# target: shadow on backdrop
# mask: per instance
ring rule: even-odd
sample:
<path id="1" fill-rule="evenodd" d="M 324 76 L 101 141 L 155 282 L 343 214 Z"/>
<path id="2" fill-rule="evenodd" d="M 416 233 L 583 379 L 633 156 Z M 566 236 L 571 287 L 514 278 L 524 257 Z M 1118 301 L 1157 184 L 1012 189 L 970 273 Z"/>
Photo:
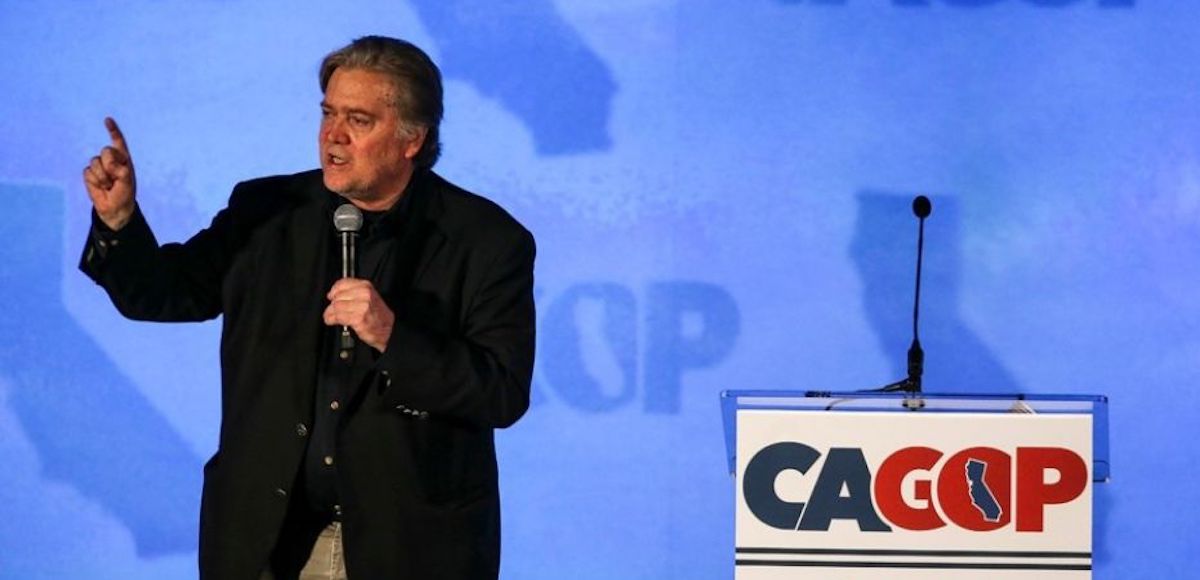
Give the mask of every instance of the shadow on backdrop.
<path id="1" fill-rule="evenodd" d="M 0 262 L 5 263 L 7 281 L 2 290 L 5 308 L 0 309 L 0 331 L 8 338 L 0 344 L 0 371 L 9 376 L 13 388 L 8 401 L 39 456 L 44 478 L 70 485 L 120 520 L 131 531 L 139 557 L 191 552 L 196 549 L 201 464 L 188 445 L 67 312 L 62 303 L 61 242 L 64 220 L 63 191 L 54 188 L 0 184 L 0 198 L 12 200 L 7 243 L 0 245 Z M 33 554 L 17 551 L 6 554 L 45 558 L 54 554 Z M 10 518 L 1 525 L 19 525 Z"/>
<path id="2" fill-rule="evenodd" d="M 607 127 L 617 86 L 612 74 L 557 11 L 551 0 L 491 3 L 486 10 L 479 10 L 477 4 L 463 0 L 416 0 L 412 5 L 437 42 L 441 53 L 441 67 L 446 77 L 463 79 L 473 85 L 481 94 L 497 100 L 530 130 L 537 153 L 545 155 L 556 155 L 608 150 L 612 144 Z"/>
<path id="3" fill-rule="evenodd" d="M 920 339 L 925 352 L 925 390 L 929 392 L 958 393 L 1020 393 L 1024 391 L 1006 367 L 960 317 L 959 308 L 962 262 L 960 209 L 957 199 L 945 196 L 931 196 L 933 211 L 926 223 L 920 320 Z M 906 376 L 906 352 L 911 339 L 916 254 L 917 220 L 910 208 L 916 194 L 863 191 L 857 194 L 857 220 L 850 253 L 863 284 L 863 302 L 866 314 L 883 351 L 892 363 L 892 376 L 882 380 L 879 385 Z M 1113 498 L 1106 483 L 1094 487 L 1093 555 L 1095 564 L 1110 560 L 1106 539 Z"/>
<path id="4" fill-rule="evenodd" d="M 927 391 L 957 393 L 1018 393 L 1021 388 L 1003 364 L 961 318 L 959 310 L 961 269 L 960 220 L 957 199 L 931 196 L 933 211 L 926 223 L 920 322 L 920 339 L 926 355 L 924 384 Z M 910 209 L 914 195 L 865 191 L 857 194 L 857 222 L 850 253 L 863 285 L 863 303 L 866 315 L 884 353 L 892 363 L 892 375 L 897 379 L 906 375 L 906 353 L 912 338 L 912 312 L 915 276 L 917 221 Z M 886 376 L 881 384 L 895 379 Z"/>

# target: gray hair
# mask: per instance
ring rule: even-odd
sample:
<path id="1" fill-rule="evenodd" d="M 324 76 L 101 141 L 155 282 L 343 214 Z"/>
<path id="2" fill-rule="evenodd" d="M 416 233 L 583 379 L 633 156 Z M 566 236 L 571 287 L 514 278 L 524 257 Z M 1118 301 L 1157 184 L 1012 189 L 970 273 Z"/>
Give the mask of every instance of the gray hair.
<path id="1" fill-rule="evenodd" d="M 384 74 L 390 78 L 395 88 L 394 106 L 404 128 L 411 130 L 413 125 L 426 129 L 425 140 L 413 161 L 420 168 L 432 168 L 440 154 L 439 126 L 443 115 L 443 92 L 440 71 L 427 54 L 415 45 L 403 40 L 380 36 L 365 36 L 355 40 L 350 44 L 327 55 L 322 62 L 319 73 L 320 88 L 324 94 L 335 69 L 342 68 L 367 70 Z"/>

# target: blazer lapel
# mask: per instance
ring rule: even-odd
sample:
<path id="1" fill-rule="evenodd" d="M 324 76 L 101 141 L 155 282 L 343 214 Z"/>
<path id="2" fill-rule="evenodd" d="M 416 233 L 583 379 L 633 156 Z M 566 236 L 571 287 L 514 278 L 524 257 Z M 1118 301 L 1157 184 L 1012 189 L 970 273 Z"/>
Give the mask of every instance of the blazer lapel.
<path id="1" fill-rule="evenodd" d="M 335 237 L 327 202 L 328 196 L 319 179 L 305 185 L 301 199 L 289 218 L 282 236 L 288 250 L 286 256 L 291 288 L 279 296 L 286 315 L 296 320 L 293 361 L 295 384 L 300 384 L 317 376 L 317 355 L 320 351 L 321 333 L 325 326 L 321 318 L 326 305 L 325 296 L 333 281 L 331 263 Z M 311 398 L 311 390 L 300 389 L 305 393 Z"/>
<path id="2" fill-rule="evenodd" d="M 335 236 L 324 190 L 311 183 L 303 201 L 296 209 L 289 220 L 288 229 L 284 234 L 291 249 L 289 269 L 292 277 L 292 288 L 291 293 L 295 300 L 296 314 L 304 319 L 311 319 L 310 315 L 317 314 L 315 321 L 320 324 L 320 313 L 324 311 L 325 296 L 332 281 L 329 266 Z"/>
<path id="3" fill-rule="evenodd" d="M 393 286 L 396 296 L 405 297 L 415 285 L 446 242 L 446 237 L 439 226 L 439 221 L 444 208 L 438 191 L 431 185 L 432 177 L 426 172 L 420 175 L 420 180 L 411 192 L 414 196 L 408 217 L 403 222 L 396 275 L 393 281 Z"/>
<path id="4" fill-rule="evenodd" d="M 409 201 L 410 205 L 404 217 L 398 221 L 399 244 L 393 258 L 396 262 L 390 287 L 383 298 L 400 309 L 411 303 L 412 291 L 421 276 L 445 245 L 446 237 L 437 223 L 442 213 L 442 205 L 438 192 L 431 184 L 431 179 L 427 171 L 414 175 L 415 182 L 407 194 L 413 196 Z M 351 378 L 350 385 L 355 385 L 353 399 L 359 396 L 359 389 L 366 385 L 367 370 L 361 367 Z M 403 313 L 397 313 L 398 318 Z"/>

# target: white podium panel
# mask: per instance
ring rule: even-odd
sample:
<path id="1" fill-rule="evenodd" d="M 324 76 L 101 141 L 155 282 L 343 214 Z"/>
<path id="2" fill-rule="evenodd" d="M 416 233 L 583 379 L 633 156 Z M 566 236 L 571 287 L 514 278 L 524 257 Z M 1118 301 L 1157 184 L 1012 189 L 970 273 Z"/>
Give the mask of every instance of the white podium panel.
<path id="1" fill-rule="evenodd" d="M 1093 417 L 1088 413 L 885 412 L 739 408 L 736 412 L 736 473 L 735 576 L 738 580 L 796 579 L 847 580 L 891 579 L 954 580 L 1043 579 L 1091 579 L 1091 549 L 1093 457 Z"/>

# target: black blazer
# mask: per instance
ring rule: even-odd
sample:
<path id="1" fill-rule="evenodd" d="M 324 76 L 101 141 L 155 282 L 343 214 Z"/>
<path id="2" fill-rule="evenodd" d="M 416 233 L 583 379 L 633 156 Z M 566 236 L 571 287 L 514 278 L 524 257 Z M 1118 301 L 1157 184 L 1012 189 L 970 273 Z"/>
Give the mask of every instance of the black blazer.
<path id="1" fill-rule="evenodd" d="M 357 580 L 400 578 L 496 578 L 499 567 L 500 517 L 493 429 L 512 425 L 527 410 L 534 353 L 533 267 L 535 248 L 531 234 L 496 204 L 456 187 L 430 171 L 418 171 L 408 191 L 411 204 L 403 216 L 392 291 L 383 297 L 397 316 L 389 345 L 347 403 L 339 428 L 339 486 L 348 574 Z M 222 315 L 222 420 L 218 451 L 204 468 L 199 564 L 202 580 L 258 580 L 278 536 L 303 459 L 315 395 L 318 350 L 327 288 L 323 277 L 334 239 L 326 191 L 319 171 L 241 182 L 209 226 L 184 243 L 159 245 L 139 212 L 116 235 L 91 235 L 80 268 L 105 289 L 122 315 L 138 320 L 199 321 Z"/>

